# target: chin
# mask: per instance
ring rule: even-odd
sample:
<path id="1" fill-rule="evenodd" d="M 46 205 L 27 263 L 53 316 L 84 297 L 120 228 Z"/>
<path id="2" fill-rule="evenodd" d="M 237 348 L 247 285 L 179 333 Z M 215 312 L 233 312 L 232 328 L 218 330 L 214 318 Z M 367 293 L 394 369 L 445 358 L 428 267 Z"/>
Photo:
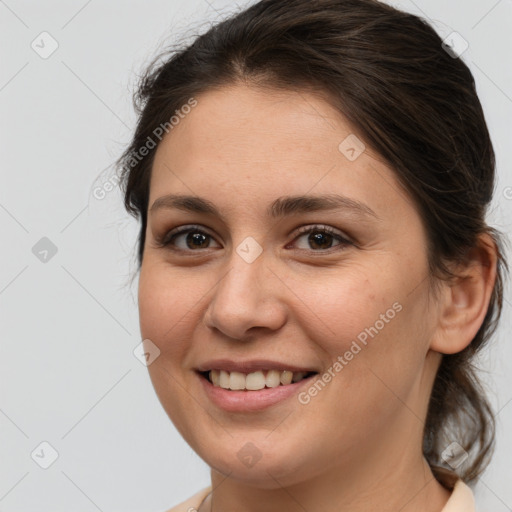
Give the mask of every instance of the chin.
<path id="1" fill-rule="evenodd" d="M 314 471 L 314 461 L 304 459 L 303 441 L 297 439 L 296 443 L 284 446 L 280 443 L 272 443 L 268 438 L 268 431 L 259 436 L 252 436 L 253 441 L 238 439 L 232 440 L 224 445 L 215 444 L 213 439 L 211 446 L 215 446 L 215 450 L 209 450 L 202 442 L 202 449 L 196 446 L 191 446 L 211 469 L 238 482 L 263 489 L 275 489 L 280 488 L 284 485 L 294 485 L 306 481 Z M 323 470 L 318 468 L 319 473 Z"/>

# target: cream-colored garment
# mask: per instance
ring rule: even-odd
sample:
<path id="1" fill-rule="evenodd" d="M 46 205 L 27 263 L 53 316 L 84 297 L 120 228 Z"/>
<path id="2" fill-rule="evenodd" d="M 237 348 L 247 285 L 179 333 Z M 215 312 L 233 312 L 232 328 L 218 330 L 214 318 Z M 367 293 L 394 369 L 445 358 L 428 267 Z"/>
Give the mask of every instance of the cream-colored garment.
<path id="1" fill-rule="evenodd" d="M 441 512 L 475 512 L 475 504 L 473 494 L 471 490 L 462 480 L 458 480 L 455 485 L 450 498 Z M 211 486 L 203 489 L 184 502 L 167 511 L 168 512 L 196 512 L 202 502 L 211 491 Z"/>
<path id="2" fill-rule="evenodd" d="M 203 489 L 191 497 L 187 500 L 165 512 L 196 512 L 202 502 L 208 495 L 212 490 L 211 486 Z"/>

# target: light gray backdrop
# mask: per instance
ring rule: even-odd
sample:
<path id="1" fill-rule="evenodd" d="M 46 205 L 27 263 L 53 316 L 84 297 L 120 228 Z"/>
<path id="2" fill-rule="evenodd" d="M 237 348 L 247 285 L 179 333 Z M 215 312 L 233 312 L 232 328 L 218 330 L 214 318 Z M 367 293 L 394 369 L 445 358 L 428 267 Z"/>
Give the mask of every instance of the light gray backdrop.
<path id="1" fill-rule="evenodd" d="M 139 227 L 123 209 L 121 193 L 111 182 L 111 165 L 128 141 L 135 122 L 130 96 L 138 73 L 165 42 L 199 32 L 237 6 L 225 0 L 156 0 L 148 1 L 52 0 L 44 1 L 0 0 L 0 83 L 1 155 L 0 222 L 1 226 L 0 305 L 1 330 L 0 385 L 0 510 L 5 512 L 62 511 L 162 511 L 210 483 L 207 467 L 179 436 L 157 400 L 144 365 L 132 353 L 140 341 L 135 282 L 130 286 L 130 275 L 135 269 L 135 238 Z M 462 55 L 473 71 L 494 142 L 500 175 L 491 222 L 510 234 L 512 205 L 511 141 L 512 99 L 512 0 L 402 0 L 393 4 L 430 19 L 443 38 L 455 31 L 470 45 Z M 498 449 L 492 463 L 476 490 L 478 503 L 489 512 L 512 511 L 512 427 L 511 326 L 511 295 L 508 291 L 503 322 L 495 341 L 482 362 L 499 423 Z"/>

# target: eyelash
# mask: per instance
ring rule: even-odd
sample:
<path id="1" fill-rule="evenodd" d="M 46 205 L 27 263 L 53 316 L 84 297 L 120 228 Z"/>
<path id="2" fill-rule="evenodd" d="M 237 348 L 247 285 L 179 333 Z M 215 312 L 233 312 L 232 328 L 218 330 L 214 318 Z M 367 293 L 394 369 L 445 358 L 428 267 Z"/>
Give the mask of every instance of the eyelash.
<path id="1" fill-rule="evenodd" d="M 166 248 L 178 252 L 200 252 L 201 249 L 194 250 L 190 249 L 178 249 L 173 247 L 175 239 L 181 235 L 189 233 L 197 233 L 202 234 L 213 239 L 213 236 L 203 230 L 200 226 L 193 225 L 191 226 L 186 226 L 169 232 L 163 236 L 158 238 L 156 241 L 159 248 Z M 338 246 L 339 250 L 343 250 L 347 245 L 356 245 L 329 226 L 314 225 L 312 226 L 304 226 L 299 229 L 294 241 L 302 235 L 310 233 L 322 233 L 330 235 L 340 243 L 337 245 L 324 250 L 322 249 L 315 250 L 311 249 L 312 252 L 319 253 L 329 253 Z M 308 250 L 306 249 L 298 249 L 301 250 Z"/>

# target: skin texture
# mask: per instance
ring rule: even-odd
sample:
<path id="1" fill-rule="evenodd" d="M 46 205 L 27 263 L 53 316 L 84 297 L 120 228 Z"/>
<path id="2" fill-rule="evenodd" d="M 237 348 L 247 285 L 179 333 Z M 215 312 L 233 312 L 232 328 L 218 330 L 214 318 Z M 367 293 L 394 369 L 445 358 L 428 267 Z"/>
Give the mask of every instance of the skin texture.
<path id="1" fill-rule="evenodd" d="M 457 352 L 469 344 L 484 317 L 493 283 L 495 260 L 491 246 L 473 252 L 471 265 L 462 269 L 467 277 L 454 284 L 443 284 L 435 297 L 429 289 L 425 228 L 414 204 L 387 165 L 369 147 L 352 162 L 337 148 L 354 130 L 334 108 L 313 92 L 272 91 L 240 84 L 198 95 L 196 107 L 164 138 L 157 149 L 151 179 L 149 204 L 169 193 L 200 196 L 214 204 L 223 217 L 163 208 L 149 213 L 145 247 L 139 282 L 140 333 L 160 348 L 160 356 L 147 368 L 162 406 L 184 438 L 212 469 L 213 494 L 200 510 L 289 511 L 441 511 L 450 494 L 434 478 L 420 451 L 429 394 L 442 353 Z M 226 413 L 206 397 L 194 368 L 210 358 L 252 359 L 265 358 L 316 369 L 322 376 L 365 329 L 374 325 L 395 303 L 401 308 L 307 405 L 294 397 L 260 412 Z M 366 217 L 347 209 L 299 213 L 276 219 L 267 216 L 266 209 L 276 198 L 287 195 L 319 195 L 337 193 L 365 204 L 376 213 Z M 187 242 L 186 233 L 174 240 L 175 246 L 161 247 L 156 242 L 176 227 L 196 225 L 209 236 L 199 249 Z M 301 226 L 329 226 L 349 243 L 327 238 L 317 244 L 296 231 Z M 250 235 L 264 251 L 250 264 L 235 250 Z M 236 454 L 249 441 L 262 457 L 253 467 L 244 466 Z"/>

